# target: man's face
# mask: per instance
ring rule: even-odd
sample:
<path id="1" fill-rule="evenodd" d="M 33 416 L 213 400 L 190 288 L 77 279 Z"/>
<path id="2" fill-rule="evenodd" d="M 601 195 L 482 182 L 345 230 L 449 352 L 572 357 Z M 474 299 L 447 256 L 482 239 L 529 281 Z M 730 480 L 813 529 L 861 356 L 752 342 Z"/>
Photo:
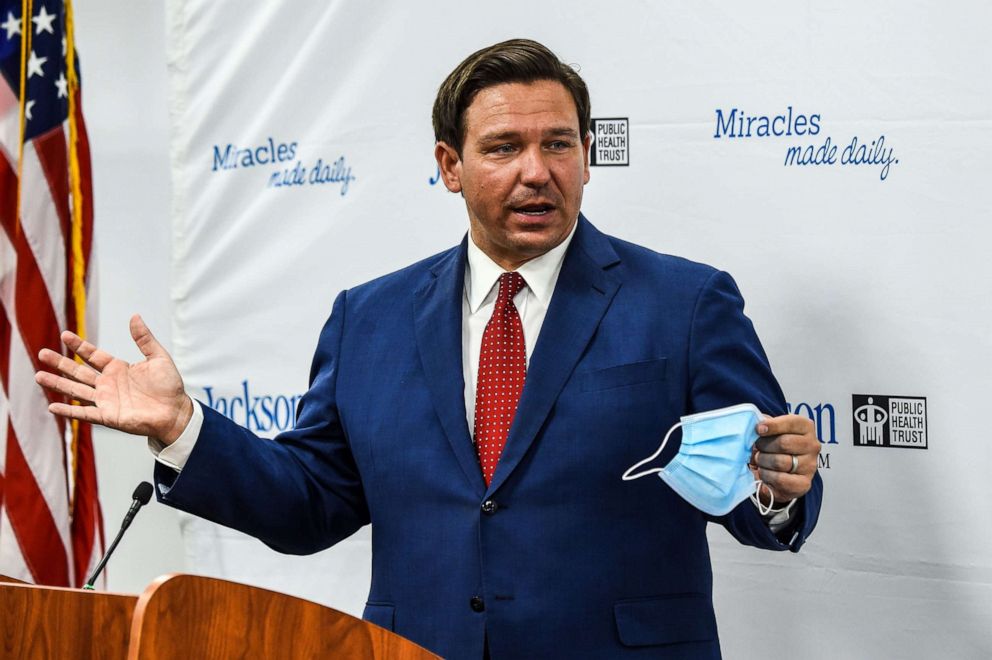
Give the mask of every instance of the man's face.
<path id="1" fill-rule="evenodd" d="M 461 158 L 450 144 L 439 142 L 435 152 L 446 187 L 453 192 L 461 192 L 465 198 L 473 241 L 493 260 L 506 269 L 511 270 L 559 245 L 571 230 L 580 210 L 583 187 L 589 179 L 588 149 L 590 136 L 580 134 L 575 103 L 567 89 L 557 81 L 537 81 L 532 83 L 506 83 L 489 87 L 479 91 L 464 115 L 465 132 Z"/>

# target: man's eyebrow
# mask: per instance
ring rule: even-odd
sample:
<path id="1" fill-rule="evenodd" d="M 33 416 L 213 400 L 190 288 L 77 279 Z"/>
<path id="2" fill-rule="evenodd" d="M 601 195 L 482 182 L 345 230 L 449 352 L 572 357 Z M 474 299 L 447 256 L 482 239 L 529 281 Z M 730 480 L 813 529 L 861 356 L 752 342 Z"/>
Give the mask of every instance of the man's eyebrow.
<path id="1" fill-rule="evenodd" d="M 482 135 L 479 139 L 479 143 L 488 143 L 497 142 L 519 138 L 520 134 L 518 131 L 500 131 Z M 566 127 L 557 127 L 545 131 L 544 135 L 552 137 L 566 137 L 577 138 L 578 133 L 574 128 Z"/>
<path id="2" fill-rule="evenodd" d="M 485 143 L 504 141 L 519 137 L 519 132 L 515 131 L 502 131 L 498 132 L 495 132 L 482 135 L 479 139 L 480 142 Z"/>

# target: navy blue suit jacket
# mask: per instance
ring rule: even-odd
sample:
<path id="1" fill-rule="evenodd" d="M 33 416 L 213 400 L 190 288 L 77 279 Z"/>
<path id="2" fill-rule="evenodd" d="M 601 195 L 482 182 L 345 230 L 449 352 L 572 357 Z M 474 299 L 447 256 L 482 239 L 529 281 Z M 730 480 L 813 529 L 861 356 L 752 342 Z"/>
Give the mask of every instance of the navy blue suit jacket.
<path id="1" fill-rule="evenodd" d="M 747 500 L 726 516 L 712 519 L 686 503 L 657 477 L 623 483 L 623 470 L 655 450 L 667 429 L 682 415 L 750 401 L 772 416 L 785 413 L 785 403 L 732 279 L 723 272 L 603 235 L 581 216 L 532 357 L 517 415 L 491 485 L 486 487 L 474 452 L 464 406 L 461 343 L 465 244 L 339 295 L 318 341 L 308 392 L 300 403 L 296 428 L 268 442 L 205 407 L 204 428 L 182 473 L 156 465 L 159 498 L 168 504 L 256 536 L 280 552 L 310 554 L 373 524 L 372 581 L 365 618 L 449 658 L 481 659 L 486 636 L 494 658 L 718 657 L 720 653 L 711 595 L 712 576 L 705 529 L 709 520 L 721 524 L 742 543 L 774 550 L 798 550 L 816 522 L 823 487 L 819 477 L 799 505 L 798 519 L 783 544 Z"/>

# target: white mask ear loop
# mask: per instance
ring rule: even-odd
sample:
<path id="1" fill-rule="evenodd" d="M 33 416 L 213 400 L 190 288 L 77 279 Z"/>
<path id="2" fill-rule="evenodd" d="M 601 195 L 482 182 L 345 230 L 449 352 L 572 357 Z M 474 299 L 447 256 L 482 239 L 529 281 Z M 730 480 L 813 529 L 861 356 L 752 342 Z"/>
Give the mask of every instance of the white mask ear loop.
<path id="1" fill-rule="evenodd" d="M 679 422 L 669 429 L 664 438 L 663 441 L 655 453 L 649 457 L 628 468 L 622 476 L 622 480 L 627 481 L 634 480 L 652 473 L 660 473 L 663 468 L 658 467 L 649 469 L 640 473 L 632 474 L 633 471 L 642 466 L 655 460 L 663 451 L 670 437 L 674 431 L 683 424 Z"/>
<path id="2" fill-rule="evenodd" d="M 758 479 L 756 482 L 755 491 L 750 496 L 750 497 L 757 507 L 760 515 L 765 516 L 770 514 L 774 508 L 775 497 L 773 492 L 762 480 Z M 760 499 L 760 490 L 762 485 L 764 485 L 769 494 L 770 502 L 767 506 L 762 503 Z"/>

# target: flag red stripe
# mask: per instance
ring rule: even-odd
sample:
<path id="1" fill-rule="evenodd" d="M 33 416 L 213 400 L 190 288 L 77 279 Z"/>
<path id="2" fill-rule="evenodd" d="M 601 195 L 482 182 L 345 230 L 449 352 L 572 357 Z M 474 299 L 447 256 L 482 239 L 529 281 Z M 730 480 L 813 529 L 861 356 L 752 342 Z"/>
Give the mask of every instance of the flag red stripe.
<path id="1" fill-rule="evenodd" d="M 34 138 L 32 142 L 47 183 L 58 218 L 61 231 L 67 250 L 71 250 L 71 222 L 69 206 L 69 188 L 66 138 L 62 126 L 60 125 Z"/>
<path id="2" fill-rule="evenodd" d="M 0 209 L 0 222 L 17 254 L 16 279 L 16 326 L 36 370 L 41 370 L 41 365 L 36 354 L 44 347 L 61 352 L 60 331 L 47 289 L 22 229 L 16 227 L 14 217 L 5 201 Z M 0 190 L 9 188 L 9 181 L 12 177 L 16 180 L 16 175 L 4 159 L 0 159 Z M 46 396 L 53 402 L 65 402 L 64 397 L 46 390 Z M 59 417 L 59 429 L 64 430 L 64 421 Z"/>
<path id="3" fill-rule="evenodd" d="M 24 456 L 14 429 L 9 417 L 0 421 L 7 425 L 7 444 L 5 462 L 3 505 L 22 551 L 22 555 L 36 582 L 42 584 L 70 586 L 66 550 L 50 510 Z M 0 348 L 3 358 L 0 373 L 4 394 L 10 396 L 8 387 L 11 326 L 5 308 L 0 305 Z"/>
<path id="4" fill-rule="evenodd" d="M 0 221 L 6 223 L 6 218 L 15 218 L 17 210 L 17 175 L 10 163 L 6 158 L 0 158 Z"/>
<path id="5" fill-rule="evenodd" d="M 12 424 L 8 421 L 8 429 L 5 473 L 6 489 L 4 506 L 25 560 L 37 584 L 70 586 L 66 549 L 44 497 L 25 459 Z"/>
<path id="6" fill-rule="evenodd" d="M 71 220 L 69 206 L 69 190 L 68 169 L 65 134 L 61 124 L 32 140 L 37 158 L 47 184 L 58 219 L 65 258 L 63 266 L 66 275 L 64 292 L 66 328 L 58 328 L 77 330 L 73 290 L 73 264 Z"/>
<path id="7" fill-rule="evenodd" d="M 0 158 L 0 222 L 16 213 L 17 182 L 16 177 L 5 158 Z M 9 376 L 10 358 L 11 327 L 4 308 L 0 304 L 0 384 L 6 394 Z M 0 420 L 1 424 L 8 425 L 9 414 Z"/>
<path id="8" fill-rule="evenodd" d="M 77 439 L 77 467 L 73 516 L 71 530 L 77 587 L 82 586 L 86 578 L 95 547 L 105 548 L 102 516 L 99 505 L 95 460 L 91 428 L 89 424 L 81 423 Z"/>
<path id="9" fill-rule="evenodd" d="M 7 385 L 9 381 L 9 367 L 11 332 L 11 326 L 2 305 L 0 305 L 0 385 L 5 397 L 8 390 Z M 0 475 L 0 509 L 3 509 L 5 481 L 1 472 Z M 9 413 L 0 419 L 0 424 L 9 425 Z M 4 456 L 6 456 L 6 450 L 4 450 Z"/>

